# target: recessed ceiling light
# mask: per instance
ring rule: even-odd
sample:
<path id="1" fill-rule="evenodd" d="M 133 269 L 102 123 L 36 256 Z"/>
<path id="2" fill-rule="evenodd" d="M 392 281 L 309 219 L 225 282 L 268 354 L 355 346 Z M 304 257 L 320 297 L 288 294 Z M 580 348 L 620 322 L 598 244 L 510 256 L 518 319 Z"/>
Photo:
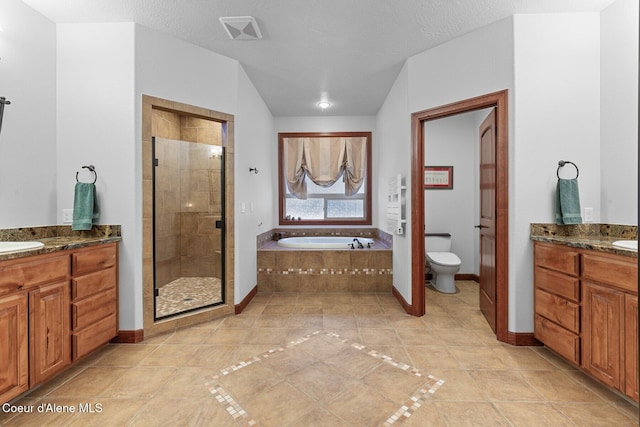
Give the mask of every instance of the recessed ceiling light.
<path id="1" fill-rule="evenodd" d="M 220 17 L 219 20 L 225 29 L 230 38 L 236 40 L 253 40 L 262 39 L 262 35 L 254 17 L 250 16 L 240 16 L 238 17 Z"/>
<path id="2" fill-rule="evenodd" d="M 327 101 L 319 101 L 317 105 L 323 110 L 324 110 L 330 107 L 332 105 Z"/>

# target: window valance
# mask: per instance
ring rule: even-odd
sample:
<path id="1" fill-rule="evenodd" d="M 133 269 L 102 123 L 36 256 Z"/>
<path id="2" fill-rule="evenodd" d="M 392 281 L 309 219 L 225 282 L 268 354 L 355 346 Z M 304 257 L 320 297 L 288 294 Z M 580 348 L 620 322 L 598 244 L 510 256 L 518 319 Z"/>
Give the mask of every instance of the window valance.
<path id="1" fill-rule="evenodd" d="M 345 187 L 345 196 L 355 195 L 363 184 L 366 171 L 367 157 L 367 137 L 321 137 L 317 138 L 301 137 L 299 138 L 287 138 L 283 140 L 286 185 L 290 193 L 300 199 L 306 199 L 307 193 L 305 178 L 309 178 L 317 185 L 323 187 L 329 187 L 342 177 Z"/>

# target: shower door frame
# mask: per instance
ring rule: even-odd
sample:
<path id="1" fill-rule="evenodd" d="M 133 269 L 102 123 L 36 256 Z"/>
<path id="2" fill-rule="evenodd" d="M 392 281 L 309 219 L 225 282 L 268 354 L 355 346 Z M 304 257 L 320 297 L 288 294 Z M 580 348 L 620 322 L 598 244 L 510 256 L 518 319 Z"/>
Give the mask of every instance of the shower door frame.
<path id="1" fill-rule="evenodd" d="M 221 168 L 220 175 L 221 209 L 220 220 L 215 220 L 215 228 L 221 230 L 220 241 L 220 259 L 221 301 L 196 307 L 180 311 L 163 316 L 157 316 L 157 301 L 159 290 L 157 286 L 157 276 L 155 268 L 157 259 L 156 258 L 157 249 L 156 246 L 156 169 L 159 165 L 156 153 L 156 138 L 161 138 L 153 135 L 151 147 L 152 175 L 152 211 L 153 225 L 152 229 L 153 239 L 153 289 L 154 295 L 153 299 L 154 321 L 158 321 L 200 310 L 225 304 L 226 290 L 224 285 L 226 282 L 226 271 L 225 260 L 226 256 L 225 219 L 226 215 L 225 194 L 225 146 L 221 146 L 222 149 L 220 161 Z M 181 142 L 194 143 L 190 141 L 175 140 Z"/>
<path id="2" fill-rule="evenodd" d="M 143 320 L 142 329 L 130 331 L 124 342 L 140 342 L 145 338 L 169 332 L 181 327 L 222 318 L 236 313 L 234 302 L 234 266 L 235 262 L 234 215 L 234 116 L 230 114 L 143 94 L 142 99 L 142 121 L 141 125 L 142 145 L 140 154 L 142 174 L 142 204 L 141 208 L 142 238 L 142 280 Z M 222 124 L 222 146 L 225 152 L 224 161 L 224 208 L 225 214 L 222 226 L 224 243 L 224 263 L 225 279 L 222 285 L 225 293 L 225 300 L 223 304 L 176 316 L 159 320 L 155 319 L 153 271 L 153 247 L 152 186 L 151 139 L 154 134 L 161 137 L 169 137 L 157 131 L 165 113 L 174 113 L 180 115 L 211 120 Z"/>

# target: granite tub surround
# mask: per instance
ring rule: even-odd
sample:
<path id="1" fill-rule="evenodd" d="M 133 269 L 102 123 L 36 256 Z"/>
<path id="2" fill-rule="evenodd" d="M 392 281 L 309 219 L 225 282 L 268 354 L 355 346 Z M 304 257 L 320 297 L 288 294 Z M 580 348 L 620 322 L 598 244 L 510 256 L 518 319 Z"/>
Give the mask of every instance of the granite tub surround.
<path id="1" fill-rule="evenodd" d="M 333 236 L 347 236 L 371 238 L 375 241 L 375 245 L 369 249 L 378 250 L 390 250 L 393 246 L 393 236 L 379 229 L 371 228 L 276 228 L 263 233 L 257 236 L 257 246 L 258 250 L 302 250 L 297 248 L 288 248 L 280 247 L 276 244 L 279 239 L 291 237 L 310 237 Z"/>
<path id="2" fill-rule="evenodd" d="M 32 250 L 28 250 L 20 252 L 11 252 L 0 254 L 0 260 L 6 260 L 72 249 L 121 241 L 121 229 L 120 225 L 94 225 L 91 230 L 73 231 L 70 225 L 55 225 L 51 226 L 26 227 L 7 229 L 0 229 L 0 241 L 10 241 L 14 242 L 29 241 L 38 241 L 44 243 L 44 247 Z"/>
<path id="3" fill-rule="evenodd" d="M 572 247 L 628 256 L 637 258 L 637 251 L 617 247 L 613 246 L 613 242 L 620 240 L 637 240 L 637 226 L 633 225 L 605 224 L 591 224 L 561 225 L 546 223 L 532 223 L 530 227 L 530 239 L 534 241 L 538 241 L 564 245 Z"/>

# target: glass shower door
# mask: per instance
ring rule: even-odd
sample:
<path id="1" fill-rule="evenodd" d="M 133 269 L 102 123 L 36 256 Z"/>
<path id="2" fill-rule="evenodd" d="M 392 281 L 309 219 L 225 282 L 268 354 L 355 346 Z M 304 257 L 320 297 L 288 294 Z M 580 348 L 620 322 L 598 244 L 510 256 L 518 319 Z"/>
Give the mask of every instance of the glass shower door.
<path id="1" fill-rule="evenodd" d="M 223 303 L 224 299 L 224 237 L 222 231 L 224 216 L 224 193 L 223 146 L 153 137 L 152 145 L 154 198 L 153 196 L 155 318 L 159 319 Z"/>

